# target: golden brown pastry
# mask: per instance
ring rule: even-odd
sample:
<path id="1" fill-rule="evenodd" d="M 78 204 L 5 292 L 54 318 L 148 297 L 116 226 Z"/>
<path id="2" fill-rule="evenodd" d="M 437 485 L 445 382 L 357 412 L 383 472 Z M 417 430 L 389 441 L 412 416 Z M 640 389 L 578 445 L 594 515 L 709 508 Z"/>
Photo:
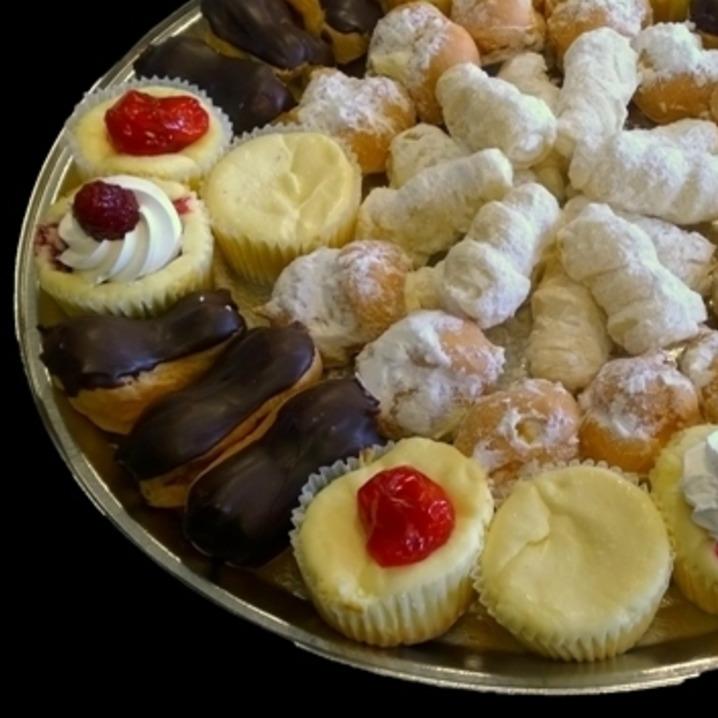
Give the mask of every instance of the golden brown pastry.
<path id="1" fill-rule="evenodd" d="M 352 149 L 364 174 L 384 173 L 391 140 L 399 133 L 413 126 L 416 121 L 414 105 L 406 90 L 397 82 L 387 77 L 368 77 L 360 79 L 347 76 L 338 70 L 327 68 L 313 72 L 298 106 L 287 115 L 288 119 L 307 127 L 312 127 L 341 139 Z"/>
<path id="2" fill-rule="evenodd" d="M 678 371 L 673 360 L 664 351 L 637 357 L 610 361 L 603 367 L 589 387 L 580 397 L 580 406 L 586 412 L 579 434 L 582 457 L 604 462 L 630 472 L 645 473 L 649 471 L 662 447 L 681 429 L 700 423 L 701 419 L 697 393 L 691 381 Z"/>
<path id="3" fill-rule="evenodd" d="M 386 15 L 377 25 L 371 40 L 368 56 L 368 73 L 391 77 L 405 86 L 415 103 L 420 120 L 438 125 L 442 119 L 441 110 L 435 96 L 435 85 L 441 75 L 456 63 L 479 63 L 479 54 L 474 41 L 466 30 L 444 16 L 438 9 L 426 2 L 414 2 L 398 7 Z"/>
<path id="4" fill-rule="evenodd" d="M 546 26 L 543 17 L 534 7 L 532 0 L 453 0 L 451 10 L 452 20 L 467 29 L 476 42 L 480 52 L 482 64 L 487 65 L 502 61 L 527 49 L 539 50 L 543 48 Z"/>
<path id="5" fill-rule="evenodd" d="M 299 321 L 307 328 L 327 365 L 343 365 L 366 344 L 375 339 L 406 314 L 405 285 L 411 261 L 398 245 L 379 241 L 355 241 L 340 250 L 324 248 L 294 260 L 282 273 L 275 285 L 269 302 L 255 310 L 275 325 L 284 326 Z"/>
<path id="6" fill-rule="evenodd" d="M 504 365 L 504 350 L 490 343 L 476 324 L 439 311 L 416 311 L 394 325 L 374 342 L 366 346 L 357 359 L 357 376 L 364 387 L 380 401 L 382 424 L 388 435 L 395 437 L 416 435 L 437 439 L 452 434 L 473 402 L 496 383 Z"/>
<path id="7" fill-rule="evenodd" d="M 688 25 L 667 23 L 647 28 L 634 40 L 634 47 L 638 51 L 641 82 L 634 99 L 638 107 L 652 120 L 660 124 L 669 123 L 687 117 L 710 118 L 715 95 L 718 91 L 718 50 L 703 50 L 700 36 L 691 32 Z"/>
<path id="8" fill-rule="evenodd" d="M 652 10 L 649 0 L 565 0 L 554 9 L 548 20 L 548 40 L 556 54 L 560 59 L 573 42 L 582 34 L 602 27 L 608 27 L 629 38 L 637 36 L 642 29 L 652 22 Z"/>
<path id="9" fill-rule="evenodd" d="M 511 384 L 506 390 L 493 393 L 479 398 L 467 413 L 458 430 L 454 444 L 463 454 L 473 457 L 494 479 L 494 487 L 500 495 L 512 484 L 522 466 L 530 462 L 546 463 L 570 461 L 578 456 L 578 431 L 581 417 L 578 405 L 572 395 L 559 384 L 540 379 L 528 379 Z"/>

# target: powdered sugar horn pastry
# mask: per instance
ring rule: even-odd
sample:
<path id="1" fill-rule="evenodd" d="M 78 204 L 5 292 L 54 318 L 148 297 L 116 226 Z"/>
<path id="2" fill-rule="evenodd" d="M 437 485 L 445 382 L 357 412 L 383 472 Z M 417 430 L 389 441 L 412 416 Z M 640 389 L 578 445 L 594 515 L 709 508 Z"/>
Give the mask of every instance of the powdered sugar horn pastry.
<path id="1" fill-rule="evenodd" d="M 423 170 L 449 160 L 453 160 L 468 155 L 469 151 L 463 147 L 437 126 L 421 123 L 397 135 L 390 144 L 387 171 L 391 187 L 399 188 Z"/>
<path id="2" fill-rule="evenodd" d="M 503 64 L 498 74 L 499 78 L 516 86 L 522 93 L 542 99 L 555 114 L 561 89 L 549 79 L 546 60 L 542 54 L 535 52 L 524 52 L 510 59 Z"/>
<path id="3" fill-rule="evenodd" d="M 490 76 L 477 66 L 466 63 L 453 67 L 441 76 L 436 88 L 437 97 L 442 108 L 446 126 L 453 137 L 475 151 L 495 146 L 502 150 L 516 167 L 527 168 L 537 163 L 549 153 L 556 138 L 556 119 L 548 105 L 538 98 L 523 94 L 511 83 Z"/>
<path id="4" fill-rule="evenodd" d="M 498 325 L 513 316 L 529 295 L 531 287 L 531 275 L 545 248 L 553 237 L 553 231 L 560 214 L 558 203 L 548 191 L 538 184 L 525 184 L 511 191 L 502 200 L 486 204 L 477 214 L 465 239 L 451 249 L 440 267 L 437 282 L 444 307 L 451 312 L 470 317 L 483 329 Z"/>
<path id="5" fill-rule="evenodd" d="M 623 210 L 656 217 L 681 225 L 687 225 L 713 221 L 718 218 L 718 156 L 684 151 L 676 144 L 651 133 L 623 131 L 602 142 L 586 142 L 579 145 L 571 163 L 569 174 L 573 186 L 594 201 L 604 202 Z"/>
<path id="6" fill-rule="evenodd" d="M 718 155 L 718 127 L 715 122 L 709 120 L 693 119 L 689 118 L 680 120 L 664 125 L 660 125 L 649 130 L 641 130 L 637 129 L 630 131 L 635 135 L 646 134 L 655 138 L 657 137 L 671 142 L 686 152 L 702 154 L 706 153 L 714 155 Z"/>
<path id="7" fill-rule="evenodd" d="M 489 149 L 469 156 L 442 163 L 423 171 L 398 189 L 377 188 L 370 193 L 360 208 L 357 225 L 356 239 L 378 239 L 392 241 L 400 245 L 419 263 L 425 262 L 432 254 L 448 249 L 470 225 L 478 209 L 488 201 L 501 199 L 512 186 L 513 170 L 507 158 L 498 149 Z"/>
<path id="8" fill-rule="evenodd" d="M 706 311 L 701 296 L 691 290 L 660 263 L 652 242 L 643 230 L 615 215 L 607 205 L 590 204 L 571 222 L 558 233 L 562 264 L 571 278 L 585 285 L 608 316 L 608 332 L 612 339 L 633 355 L 661 348 L 692 337 L 698 333 L 700 323 L 706 319 Z"/>
<path id="9" fill-rule="evenodd" d="M 601 138 L 610 136 L 622 129 L 627 117 L 627 107 L 638 85 L 637 57 L 628 40 L 608 27 L 583 34 L 571 47 L 564 58 L 564 80 L 557 104 L 558 124 L 557 150 L 567 157 L 571 156 L 577 143 L 587 141 L 595 142 Z"/>
<path id="10" fill-rule="evenodd" d="M 378 22 L 370 42 L 367 65 L 369 74 L 383 75 L 393 78 L 406 87 L 415 103 L 419 117 L 424 121 L 436 124 L 441 123 L 441 110 L 435 98 L 435 85 L 442 73 L 455 64 L 464 62 L 479 63 L 479 53 L 469 33 L 461 26 L 451 21 L 435 7 L 425 2 L 412 2 L 400 6 L 390 12 Z"/>
<path id="11" fill-rule="evenodd" d="M 646 29 L 634 40 L 634 47 L 638 51 L 641 76 L 641 83 L 635 98 L 636 104 L 649 118 L 658 123 L 664 123 L 687 117 L 711 117 L 711 99 L 718 91 L 718 50 L 703 50 L 700 35 L 692 33 L 687 24 L 663 23 Z"/>
<path id="12" fill-rule="evenodd" d="M 714 265 L 716 250 L 715 245 L 700 233 L 683 229 L 663 220 L 631 213 L 614 210 L 615 214 L 643 230 L 653 243 L 660 263 L 690 288 L 706 296 L 710 291 L 710 271 Z M 590 200 L 582 196 L 577 196 L 569 201 L 564 207 L 561 220 L 565 225 L 579 215 L 584 208 L 590 204 Z"/>
<path id="13" fill-rule="evenodd" d="M 610 356 L 612 344 L 606 329 L 606 316 L 593 298 L 590 291 L 567 275 L 557 258 L 553 258 L 547 265 L 543 278 L 531 298 L 533 322 L 526 353 L 531 376 L 561 382 L 571 391 L 577 391 L 587 386 Z"/>

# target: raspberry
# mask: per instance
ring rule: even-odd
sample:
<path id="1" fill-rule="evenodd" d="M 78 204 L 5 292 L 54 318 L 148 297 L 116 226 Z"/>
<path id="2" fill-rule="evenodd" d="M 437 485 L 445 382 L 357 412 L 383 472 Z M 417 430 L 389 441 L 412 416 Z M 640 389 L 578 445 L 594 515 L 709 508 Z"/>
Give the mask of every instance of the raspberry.
<path id="1" fill-rule="evenodd" d="M 73 212 L 75 218 L 80 225 L 89 235 L 98 240 L 116 240 L 121 239 L 138 224 L 140 217 L 138 203 L 134 193 L 119 186 L 100 181 L 94 181 L 83 186 L 74 197 Z"/>
<path id="2" fill-rule="evenodd" d="M 362 486 L 358 493 L 360 519 L 368 537 L 367 550 L 379 565 L 386 567 L 407 565 L 421 561 L 443 545 L 449 538 L 455 525 L 455 513 L 449 498 L 441 487 L 419 471 L 406 465 L 380 472 Z"/>
<path id="3" fill-rule="evenodd" d="M 105 114 L 105 124 L 113 145 L 119 152 L 139 156 L 149 156 L 177 152 L 192 144 L 203 136 L 209 128 L 209 115 L 198 100 L 190 96 L 155 97 L 146 93 L 132 90 L 121 97 Z"/>

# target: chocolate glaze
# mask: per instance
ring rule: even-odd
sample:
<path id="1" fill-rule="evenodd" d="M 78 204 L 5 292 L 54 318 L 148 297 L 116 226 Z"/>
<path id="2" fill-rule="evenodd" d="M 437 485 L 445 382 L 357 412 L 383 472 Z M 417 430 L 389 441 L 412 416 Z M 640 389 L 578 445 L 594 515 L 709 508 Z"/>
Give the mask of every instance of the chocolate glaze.
<path id="1" fill-rule="evenodd" d="M 364 391 L 355 379 L 329 380 L 304 391 L 285 404 L 272 427 L 266 435 L 200 477 L 190 488 L 183 527 L 188 538 L 201 552 L 238 565 L 259 565 L 280 552 L 287 544 L 292 510 L 297 506 L 299 493 L 310 475 L 322 467 L 358 454 L 362 449 L 384 443 L 377 431 L 378 402 Z"/>
<path id="2" fill-rule="evenodd" d="M 198 382 L 159 401 L 149 408 L 118 448 L 116 460 L 139 480 L 150 479 L 164 474 L 204 455 L 231 433 L 238 425 L 247 420 L 272 397 L 290 388 L 310 369 L 315 357 L 315 348 L 309 335 L 302 325 L 296 324 L 285 328 L 258 328 L 232 340 L 214 364 Z"/>
<path id="3" fill-rule="evenodd" d="M 201 0 L 201 10 L 215 35 L 234 46 L 282 69 L 294 69 L 306 64 L 315 65 L 331 64 L 331 51 L 327 44 L 309 34 L 298 25 L 284 0 Z"/>
<path id="4" fill-rule="evenodd" d="M 216 104 L 227 113 L 237 134 L 262 126 L 274 120 L 277 116 L 293 107 L 295 103 L 291 94 L 267 65 L 249 60 L 231 58 L 220 54 L 199 39 L 177 35 L 157 45 L 150 45 L 135 62 L 134 68 L 137 75 L 143 77 L 167 77 L 184 79 L 203 89 Z"/>
<path id="5" fill-rule="evenodd" d="M 709 34 L 718 35 L 718 0 L 693 0 L 690 7 L 690 19 L 696 26 L 699 31 Z"/>
<path id="6" fill-rule="evenodd" d="M 372 32 L 382 14 L 379 4 L 373 0 L 319 0 L 324 10 L 327 24 L 332 28 L 343 33 L 356 33 L 368 35 Z"/>
<path id="7" fill-rule="evenodd" d="M 109 316 L 93 316 L 74 318 L 48 328 L 41 327 L 43 351 L 40 357 L 50 373 L 59 379 L 68 395 L 75 396 L 83 389 L 113 388 L 122 385 L 128 378 L 153 369 L 162 363 L 179 359 L 210 348 L 245 330 L 245 324 L 228 292 L 223 290 L 212 292 L 199 292 L 184 297 L 161 317 L 152 319 L 133 319 Z"/>

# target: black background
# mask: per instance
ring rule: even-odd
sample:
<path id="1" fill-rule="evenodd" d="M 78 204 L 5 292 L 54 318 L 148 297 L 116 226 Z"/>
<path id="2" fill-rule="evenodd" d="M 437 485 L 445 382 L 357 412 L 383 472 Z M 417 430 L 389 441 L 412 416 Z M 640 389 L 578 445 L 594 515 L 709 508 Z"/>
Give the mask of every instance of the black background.
<path id="1" fill-rule="evenodd" d="M 5 449 L 9 454 L 3 514 L 7 523 L 19 522 L 5 550 L 21 563 L 12 586 L 20 607 L 16 619 L 21 638 L 16 664 L 34 688 L 24 694 L 29 703 L 49 697 L 57 707 L 85 704 L 85 698 L 100 690 L 104 709 L 128 702 L 142 707 L 150 697 L 187 704 L 197 698 L 207 709 L 214 699 L 228 699 L 231 712 L 243 712 L 258 700 L 260 710 L 278 707 L 286 700 L 298 710 L 330 706 L 336 710 L 372 708 L 440 701 L 442 709 L 524 708 L 537 699 L 509 699 L 436 689 L 377 677 L 317 659 L 213 606 L 156 567 L 97 513 L 72 480 L 43 430 L 11 346 L 12 371 L 2 403 L 6 410 Z M 19 45 L 6 56 L 4 111 L 9 122 L 3 144 L 14 149 L 9 179 L 10 201 L 17 218 L 5 243 L 10 255 L 34 178 L 51 143 L 81 94 L 151 27 L 179 5 L 167 0 L 124 0 L 120 2 L 27 3 L 13 9 L 14 18 L 5 35 L 17 28 Z M 709 676 L 666 691 L 589 700 L 593 706 L 620 705 L 644 706 L 647 699 L 694 701 L 716 676 Z M 578 708 L 588 707 L 588 700 L 564 699 Z"/>

